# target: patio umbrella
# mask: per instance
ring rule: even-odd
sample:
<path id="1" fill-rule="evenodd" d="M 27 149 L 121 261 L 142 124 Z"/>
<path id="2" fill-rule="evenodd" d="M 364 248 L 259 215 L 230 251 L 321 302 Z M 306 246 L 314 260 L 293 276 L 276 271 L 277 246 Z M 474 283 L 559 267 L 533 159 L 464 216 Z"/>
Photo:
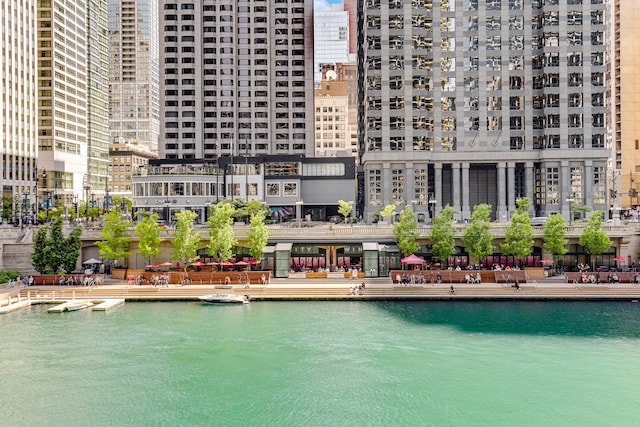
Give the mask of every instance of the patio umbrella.
<path id="1" fill-rule="evenodd" d="M 158 265 L 160 266 L 170 266 L 174 265 L 172 263 L 167 261 L 168 262 L 164 262 L 160 264 Z"/>
<path id="2" fill-rule="evenodd" d="M 616 257 L 612 259 L 615 261 L 626 261 L 626 258 L 622 257 Z"/>
<path id="3" fill-rule="evenodd" d="M 206 265 L 206 264 L 201 261 L 198 261 L 191 263 L 190 266 L 194 266 L 199 267 Z"/>
<path id="4" fill-rule="evenodd" d="M 401 259 L 401 263 L 407 265 L 422 265 L 426 264 L 426 260 L 417 256 L 413 254 Z"/>
<path id="5" fill-rule="evenodd" d="M 224 267 L 231 267 L 235 266 L 235 262 L 229 261 L 225 261 L 220 264 Z"/>
<path id="6" fill-rule="evenodd" d="M 540 261 L 543 263 L 552 263 L 555 261 L 551 259 L 544 259 Z"/>
<path id="7" fill-rule="evenodd" d="M 94 258 L 90 258 L 90 259 L 84 261 L 83 264 L 90 264 L 88 265 L 95 264 L 99 264 L 103 263 L 101 261 Z"/>
<path id="8" fill-rule="evenodd" d="M 240 266 L 248 266 L 249 264 L 248 262 L 244 261 L 239 261 L 235 263 L 235 265 Z"/>
<path id="9" fill-rule="evenodd" d="M 291 215 L 291 213 L 288 208 L 282 207 L 271 207 L 271 213 L 270 215 L 272 219 L 276 220 L 280 220 L 287 217 Z"/>
<path id="10" fill-rule="evenodd" d="M 150 268 L 155 268 L 159 267 L 159 264 L 151 263 L 153 264 L 149 264 L 145 267 Z"/>

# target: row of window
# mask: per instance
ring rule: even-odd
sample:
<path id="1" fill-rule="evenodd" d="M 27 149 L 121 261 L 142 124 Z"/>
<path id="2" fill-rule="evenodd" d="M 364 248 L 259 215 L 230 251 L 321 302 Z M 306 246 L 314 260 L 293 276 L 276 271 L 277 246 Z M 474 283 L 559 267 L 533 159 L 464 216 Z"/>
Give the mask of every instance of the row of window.
<path id="1" fill-rule="evenodd" d="M 215 140 L 220 139 L 227 139 L 232 140 L 236 139 L 245 140 L 255 139 L 260 140 L 269 140 L 269 133 L 257 133 L 253 134 L 249 133 L 238 133 L 237 137 L 234 133 L 222 132 L 223 133 L 210 132 L 206 132 L 201 136 L 206 140 L 211 139 Z M 275 140 L 287 140 L 291 139 L 296 140 L 306 140 L 306 133 L 275 133 Z M 192 132 L 186 132 L 182 133 L 174 132 L 168 132 L 163 135 L 165 139 L 196 139 L 196 133 Z M 189 147 L 189 149 L 196 149 L 195 145 Z M 179 147 L 175 146 L 170 149 L 176 149 Z"/>
<path id="2" fill-rule="evenodd" d="M 435 147 L 435 140 L 439 141 L 441 151 L 453 151 L 457 150 L 457 137 L 445 136 L 438 138 L 426 135 L 420 135 L 412 137 L 411 144 L 411 150 L 416 151 L 433 151 Z M 388 144 L 383 144 L 381 137 L 369 136 L 367 139 L 367 151 L 381 151 L 384 149 L 390 151 L 405 151 L 408 147 L 406 139 L 401 136 L 396 136 L 389 138 Z M 548 149 L 561 149 L 561 138 L 559 134 L 553 134 L 549 135 L 533 135 L 530 148 L 537 150 Z M 570 134 L 568 138 L 566 147 L 576 149 L 584 148 L 585 136 L 581 134 Z M 510 150 L 523 150 L 527 149 L 525 136 L 519 135 L 509 137 L 509 146 Z M 604 148 L 605 142 L 605 134 L 594 134 L 591 138 L 591 148 Z M 494 147 L 500 143 L 500 135 L 490 142 Z M 476 143 L 475 137 L 466 143 L 472 148 Z"/>

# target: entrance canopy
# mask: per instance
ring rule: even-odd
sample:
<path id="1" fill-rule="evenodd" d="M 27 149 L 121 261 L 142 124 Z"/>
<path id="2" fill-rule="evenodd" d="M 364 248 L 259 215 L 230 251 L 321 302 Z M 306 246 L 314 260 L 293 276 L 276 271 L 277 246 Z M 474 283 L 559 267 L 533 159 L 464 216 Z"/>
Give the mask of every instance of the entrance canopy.
<path id="1" fill-rule="evenodd" d="M 426 260 L 413 254 L 411 255 L 401 259 L 401 263 L 407 265 L 422 265 L 426 264 Z"/>

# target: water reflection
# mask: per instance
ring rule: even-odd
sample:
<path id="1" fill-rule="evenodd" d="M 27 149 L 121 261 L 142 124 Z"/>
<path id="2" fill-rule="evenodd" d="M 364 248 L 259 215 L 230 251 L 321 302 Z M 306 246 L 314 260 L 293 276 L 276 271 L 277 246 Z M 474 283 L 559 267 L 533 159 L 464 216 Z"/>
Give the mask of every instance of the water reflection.
<path id="1" fill-rule="evenodd" d="M 468 333 L 512 334 L 616 338 L 640 338 L 640 304 L 628 302 L 577 302 L 521 301 L 498 302 L 486 301 L 461 301 L 453 302 L 439 301 L 393 302 L 373 303 L 380 309 L 406 322 L 429 325 L 447 325 Z"/>

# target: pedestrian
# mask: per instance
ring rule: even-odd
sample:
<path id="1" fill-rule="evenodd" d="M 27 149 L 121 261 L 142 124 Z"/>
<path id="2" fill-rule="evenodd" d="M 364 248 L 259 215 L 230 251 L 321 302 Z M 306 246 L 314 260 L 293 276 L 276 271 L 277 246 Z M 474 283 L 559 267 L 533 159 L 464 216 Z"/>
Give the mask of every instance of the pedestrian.
<path id="1" fill-rule="evenodd" d="M 451 285 L 450 288 L 450 294 L 453 294 L 451 295 L 455 294 L 455 290 L 453 285 Z"/>
<path id="2" fill-rule="evenodd" d="M 520 290 L 519 280 L 516 277 L 515 284 L 516 292 L 519 292 Z"/>

